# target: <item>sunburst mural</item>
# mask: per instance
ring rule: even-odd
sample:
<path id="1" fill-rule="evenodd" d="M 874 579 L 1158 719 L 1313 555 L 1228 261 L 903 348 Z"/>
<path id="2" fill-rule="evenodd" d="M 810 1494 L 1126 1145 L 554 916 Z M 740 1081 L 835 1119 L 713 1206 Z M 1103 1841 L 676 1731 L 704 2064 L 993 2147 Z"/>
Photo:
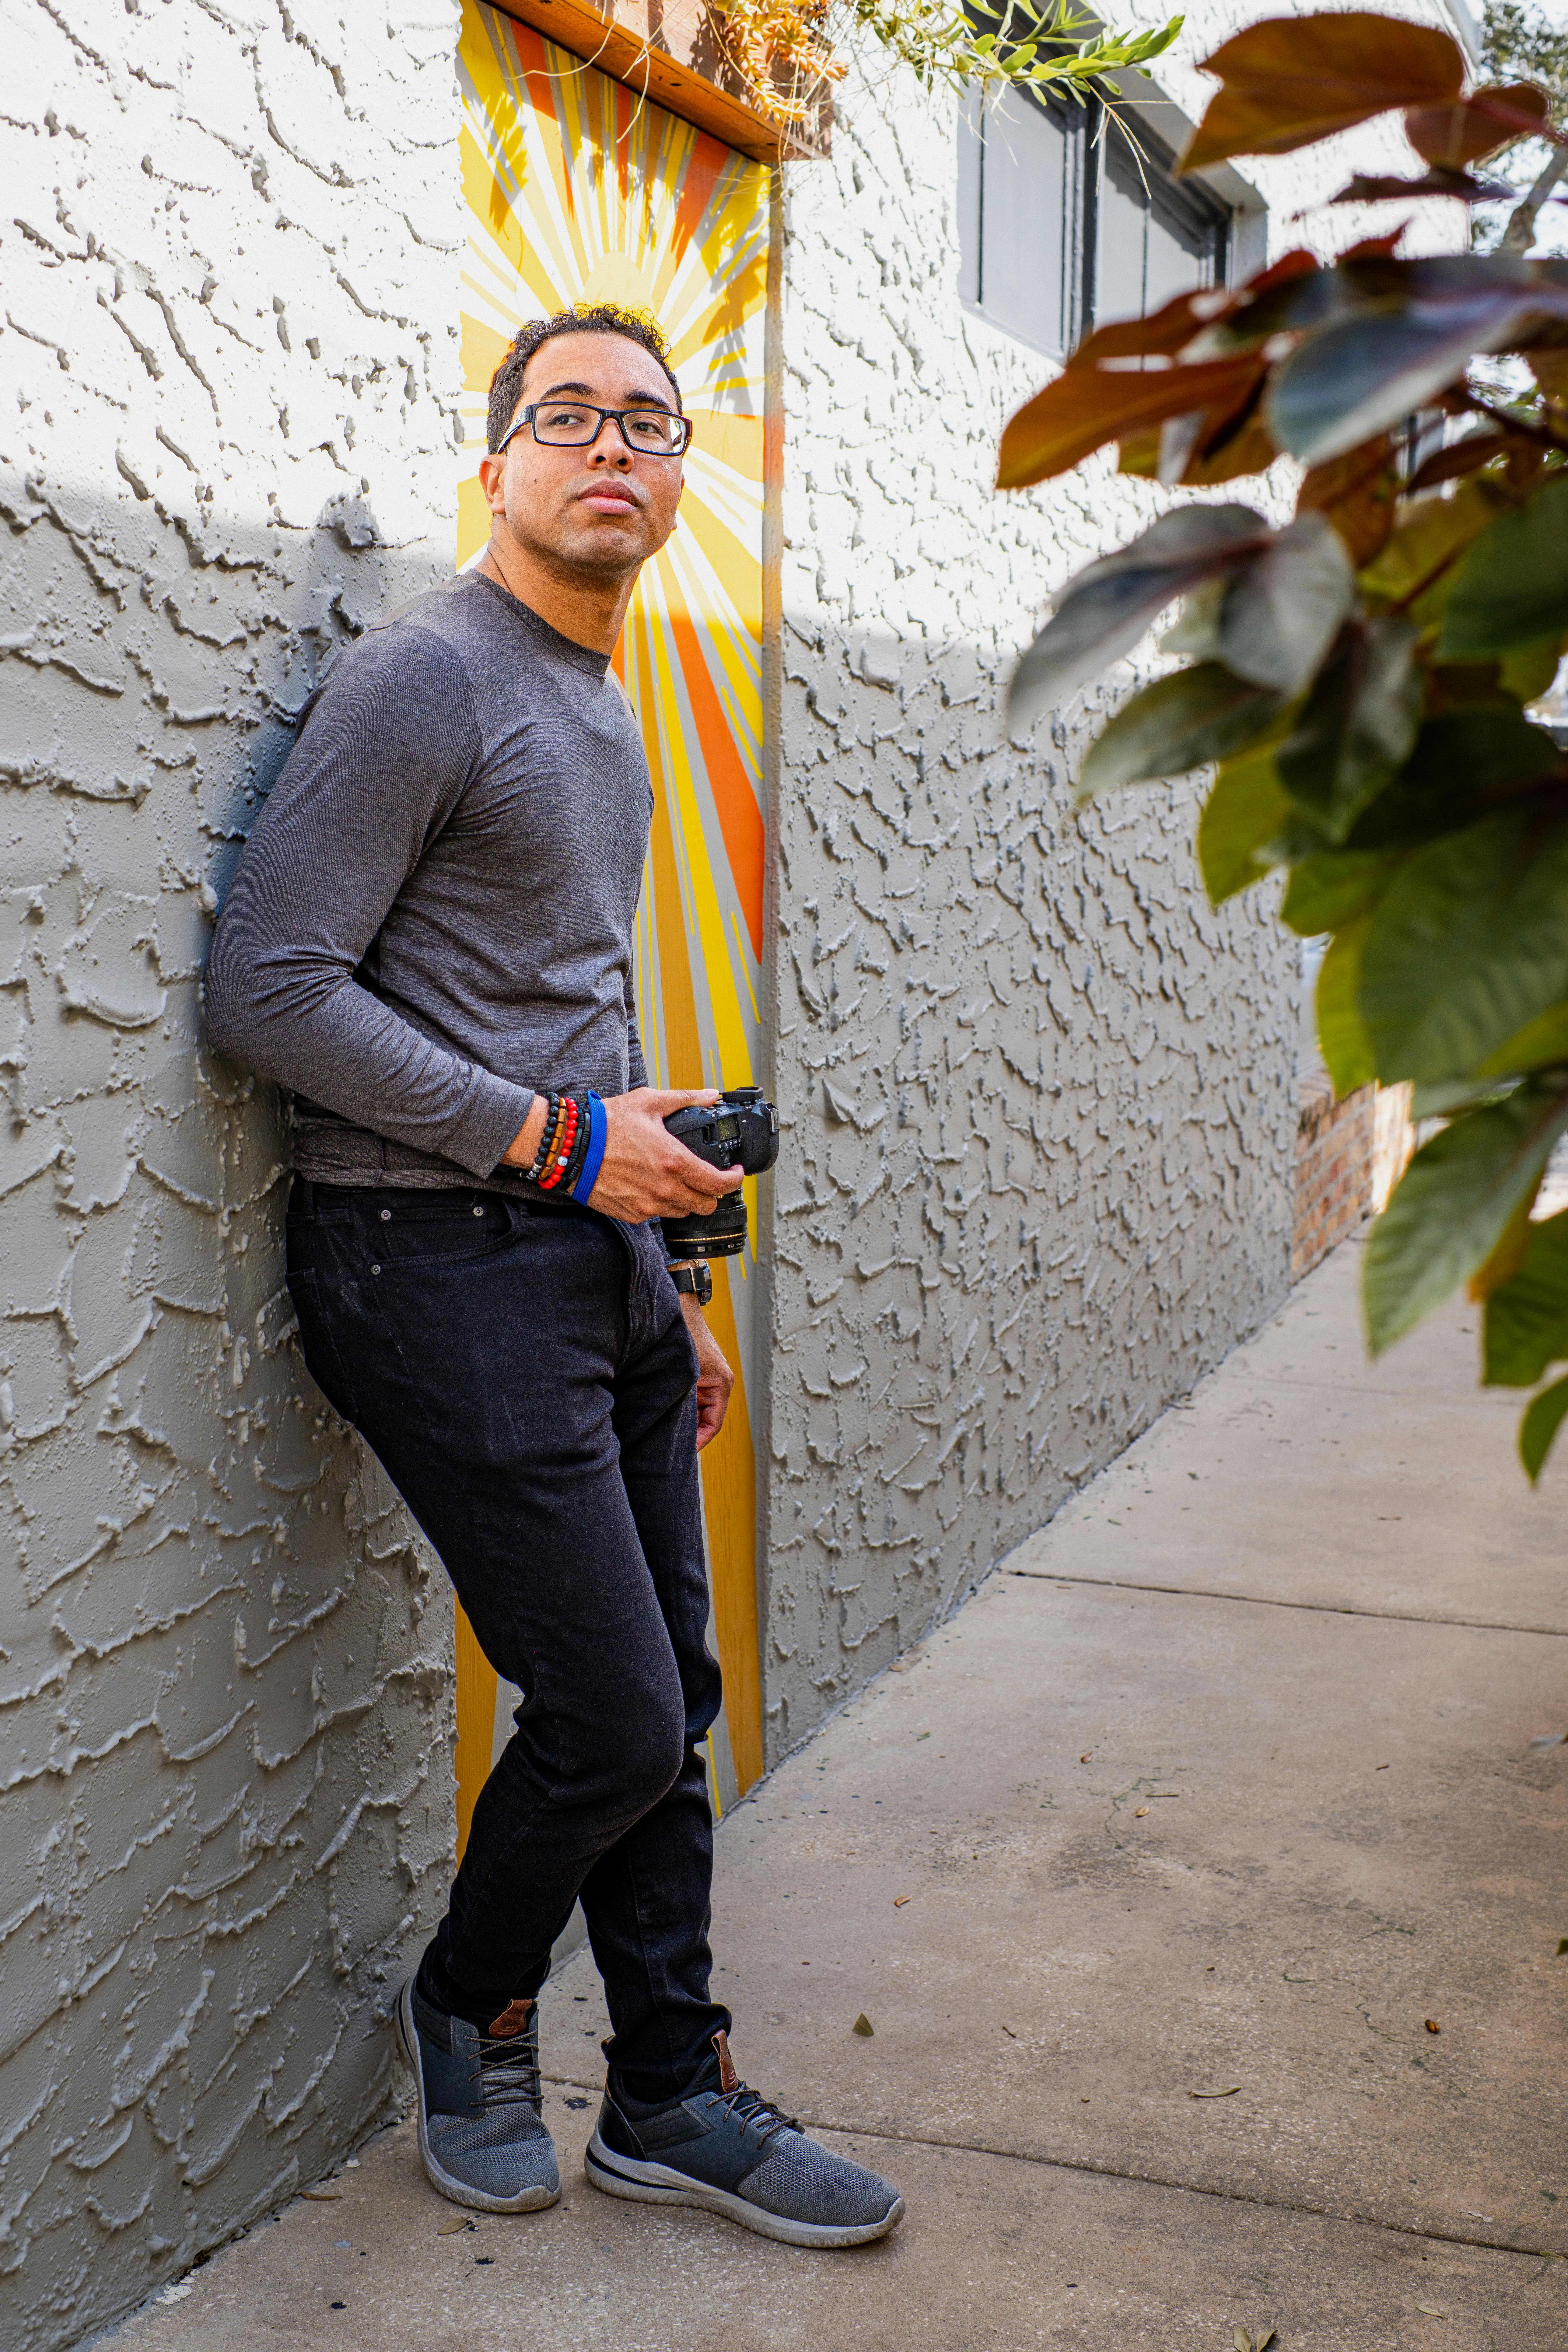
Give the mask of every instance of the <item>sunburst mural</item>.
<path id="1" fill-rule="evenodd" d="M 769 218 L 768 173 L 491 7 L 464 0 L 459 59 L 462 172 L 468 223 L 461 300 L 465 439 L 459 460 L 458 563 L 478 560 L 489 523 L 478 478 L 489 381 L 521 320 L 582 300 L 610 299 L 650 311 L 664 331 L 695 429 L 678 534 L 641 576 L 615 664 L 640 719 L 657 803 L 637 937 L 638 1013 L 651 1083 L 660 1087 L 751 1083 L 758 1054 L 764 836 L 761 804 L 764 320 Z M 755 1393 L 754 1265 L 749 1254 L 715 1266 L 711 1322 L 738 1375 L 725 1431 L 701 1457 L 715 1642 L 723 1670 L 726 1708 L 711 1748 L 716 1807 L 752 1783 L 763 1767 L 755 1548 L 755 1462 L 747 1397 Z M 458 1842 L 510 1724 L 510 1689 L 499 1682 L 458 1612 Z"/>

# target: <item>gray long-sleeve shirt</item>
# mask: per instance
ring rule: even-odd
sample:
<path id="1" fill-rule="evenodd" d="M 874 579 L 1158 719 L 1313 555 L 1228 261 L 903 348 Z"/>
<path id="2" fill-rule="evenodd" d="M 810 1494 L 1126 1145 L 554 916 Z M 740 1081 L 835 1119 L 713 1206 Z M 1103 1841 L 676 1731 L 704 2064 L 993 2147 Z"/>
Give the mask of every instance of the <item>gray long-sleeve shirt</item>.
<path id="1" fill-rule="evenodd" d="M 209 1043 L 295 1092 L 295 1164 L 301 1174 L 337 1184 L 517 1184 L 498 1163 L 525 1121 L 536 1088 L 588 1086 L 609 1097 L 647 1083 L 632 1002 L 632 934 L 653 805 L 647 762 L 628 703 L 605 657 L 565 638 L 495 583 L 471 572 L 407 605 L 343 654 L 305 711 L 299 738 L 238 860 L 207 961 L 205 1000 Z"/>

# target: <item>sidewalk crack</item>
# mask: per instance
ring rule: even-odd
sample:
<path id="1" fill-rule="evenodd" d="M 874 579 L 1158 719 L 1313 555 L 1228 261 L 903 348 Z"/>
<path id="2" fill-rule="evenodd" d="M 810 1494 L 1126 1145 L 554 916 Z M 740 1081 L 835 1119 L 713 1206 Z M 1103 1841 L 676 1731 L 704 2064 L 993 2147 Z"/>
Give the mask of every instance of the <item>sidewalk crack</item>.
<path id="1" fill-rule="evenodd" d="M 1042 1569 L 1005 1568 L 1000 1572 L 1025 1580 L 1106 1590 L 1124 1590 L 1178 1597 L 1208 1598 L 1239 1604 L 1371 1619 L 1379 1621 L 1568 1639 L 1568 1626 L 1514 1624 L 1453 1615 L 1436 1615 L 1276 1597 L 1120 1578 L 1097 1578 Z"/>

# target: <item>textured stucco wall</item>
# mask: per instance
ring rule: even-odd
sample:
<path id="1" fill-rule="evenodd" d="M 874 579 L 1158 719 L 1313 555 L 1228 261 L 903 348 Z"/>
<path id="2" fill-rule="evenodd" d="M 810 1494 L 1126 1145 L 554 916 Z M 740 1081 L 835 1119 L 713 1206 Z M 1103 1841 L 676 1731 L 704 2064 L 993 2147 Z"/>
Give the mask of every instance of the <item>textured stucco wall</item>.
<path id="1" fill-rule="evenodd" d="M 992 491 L 999 429 L 1050 366 L 959 306 L 953 104 L 879 68 L 840 89 L 832 161 L 786 173 L 780 321 L 784 420 L 782 628 L 775 726 L 773 1070 L 785 1139 L 771 1202 L 773 1350 L 764 1501 L 765 1706 L 773 1757 L 908 1643 L 1266 1315 L 1289 1280 L 1299 950 L 1259 893 L 1215 915 L 1204 901 L 1190 845 L 1200 793 L 1194 782 L 1117 794 L 1079 821 L 1069 784 L 1093 723 L 1133 682 L 1126 663 L 1021 745 L 1004 740 L 998 691 L 1047 598 L 1072 571 L 1152 520 L 1161 494 L 1114 475 L 1114 453 L 1023 497 Z M 1254 173 L 1274 254 L 1299 241 L 1333 248 L 1390 218 L 1289 217 L 1356 169 L 1412 168 L 1396 120 Z M 1194 117 L 1205 98 L 1192 62 L 1257 10 L 1203 10 L 1162 79 Z M 1240 231 L 1241 268 L 1259 266 L 1267 225 L 1259 212 Z M 1432 206 L 1416 236 L 1443 242 L 1454 227 Z M 1260 499 L 1253 483 L 1215 495 Z"/>
<path id="2" fill-rule="evenodd" d="M 175 0 L 18 0 L 6 17 L 0 234 L 1 817 L 4 826 L 5 1123 L 0 1128 L 0 1464 L 6 1540 L 0 1585 L 0 2338 L 16 2350 L 73 2342 L 320 2168 L 387 2098 L 389 2040 L 374 2017 L 440 1888 L 450 1838 L 449 1603 L 389 1494 L 300 1376 L 281 1283 L 279 1109 L 199 1051 L 198 971 L 232 852 L 288 745 L 287 719 L 348 628 L 449 568 L 458 242 L 452 10 L 441 0 L 355 10 Z"/>
<path id="3" fill-rule="evenodd" d="M 8 2347 L 70 2344 L 320 2168 L 386 2098 L 385 1996 L 441 1893 L 450 1837 L 449 1600 L 386 1488 L 301 1381 L 280 1288 L 279 1108 L 200 1052 L 198 970 L 234 850 L 289 744 L 287 719 L 346 633 L 448 568 L 458 252 L 453 12 L 445 0 L 361 11 L 159 0 L 15 0 L 0 106 L 0 509 L 6 526 L 0 674 L 7 1100 L 0 1152 L 0 1465 L 9 1539 L 0 1575 L 0 2297 Z M 790 170 L 781 302 L 787 434 L 777 689 L 777 1087 L 789 1125 L 776 1201 L 767 1669 L 774 1752 L 898 1648 L 1258 1318 L 1284 1280 L 1291 965 L 1255 915 L 1198 913 L 1185 849 L 1191 791 L 1130 796 L 1079 828 L 1065 811 L 1066 740 L 998 744 L 995 685 L 1040 600 L 1077 561 L 1130 529 L 1149 498 L 1097 474 L 1000 506 L 987 489 L 996 428 L 1039 367 L 957 310 L 951 112 L 889 85 L 847 92 L 834 163 Z"/>

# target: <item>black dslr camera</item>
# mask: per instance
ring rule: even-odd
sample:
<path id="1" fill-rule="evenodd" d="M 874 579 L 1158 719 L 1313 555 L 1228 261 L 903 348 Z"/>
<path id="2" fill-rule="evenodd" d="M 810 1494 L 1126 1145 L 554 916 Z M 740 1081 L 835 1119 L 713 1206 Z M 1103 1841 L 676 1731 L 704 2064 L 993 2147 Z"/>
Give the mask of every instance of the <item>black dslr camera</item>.
<path id="1" fill-rule="evenodd" d="M 667 1118 L 667 1129 L 698 1158 L 719 1170 L 739 1167 L 748 1175 L 757 1175 L 773 1167 L 779 1153 L 777 1112 L 756 1087 L 726 1089 L 719 1102 L 710 1106 L 688 1106 Z M 678 1219 L 662 1219 L 664 1239 L 672 1258 L 713 1258 L 740 1254 L 747 1239 L 747 1216 L 743 1191 L 738 1190 L 719 1199 L 709 1212 Z"/>

